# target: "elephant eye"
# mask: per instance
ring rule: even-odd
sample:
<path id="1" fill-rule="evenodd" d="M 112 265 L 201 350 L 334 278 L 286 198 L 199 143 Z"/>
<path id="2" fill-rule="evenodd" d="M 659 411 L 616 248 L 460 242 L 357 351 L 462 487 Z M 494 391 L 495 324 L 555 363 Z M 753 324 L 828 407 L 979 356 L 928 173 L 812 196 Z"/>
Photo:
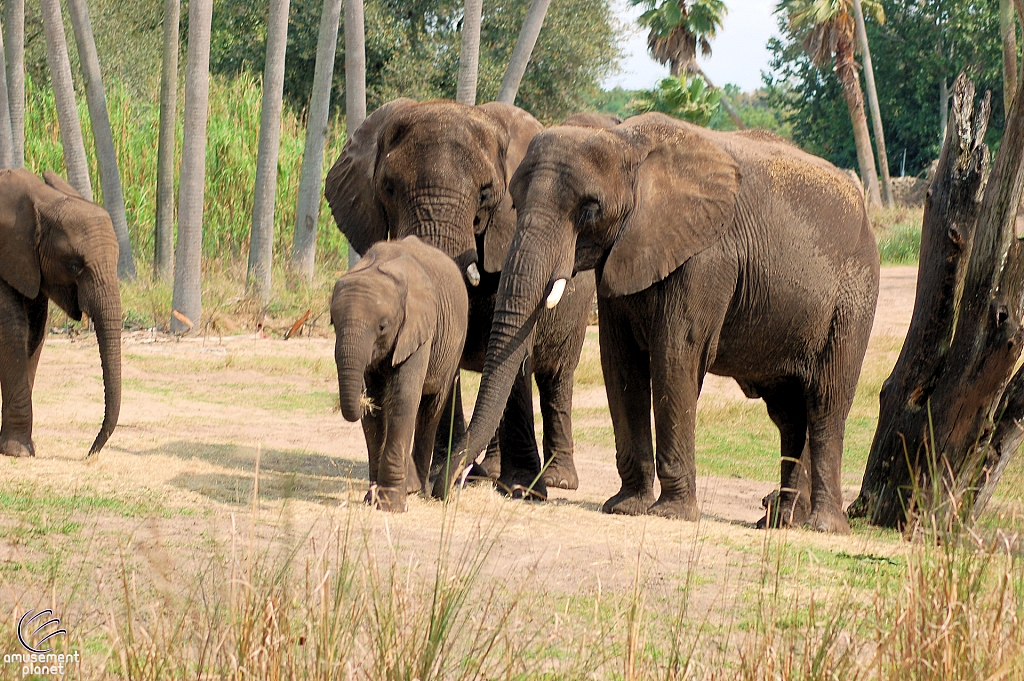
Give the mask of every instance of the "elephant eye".
<path id="1" fill-rule="evenodd" d="M 80 261 L 76 259 L 73 259 L 66 263 L 66 268 L 72 276 L 76 277 L 79 276 L 84 268 L 84 264 Z"/>
<path id="2" fill-rule="evenodd" d="M 492 200 L 493 196 L 493 189 L 492 185 L 488 184 L 483 187 L 480 192 L 480 204 L 482 205 L 488 203 Z"/>
<path id="3" fill-rule="evenodd" d="M 586 200 L 580 204 L 578 211 L 578 219 L 581 224 L 591 224 L 597 221 L 600 214 L 600 204 L 595 200 Z"/>
<path id="4" fill-rule="evenodd" d="M 393 196 L 395 193 L 395 186 L 394 182 L 390 179 L 385 179 L 382 184 L 383 192 L 389 196 Z"/>

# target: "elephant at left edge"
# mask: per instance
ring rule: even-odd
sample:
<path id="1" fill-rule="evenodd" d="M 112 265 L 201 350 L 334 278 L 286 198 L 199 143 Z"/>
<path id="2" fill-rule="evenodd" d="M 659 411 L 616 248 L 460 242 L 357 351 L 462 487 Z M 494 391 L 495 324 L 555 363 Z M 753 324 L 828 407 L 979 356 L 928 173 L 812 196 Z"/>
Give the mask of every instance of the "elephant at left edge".
<path id="1" fill-rule="evenodd" d="M 0 170 L 0 388 L 2 392 L 2 425 L 0 429 L 0 454 L 11 456 L 34 456 L 32 392 L 46 329 L 49 301 L 53 301 L 74 320 L 81 320 L 84 312 L 94 321 L 99 348 L 104 383 L 105 411 L 102 425 L 88 454 L 98 454 L 118 424 L 121 396 L 121 359 L 120 338 L 122 315 L 117 276 L 118 245 L 109 215 L 103 208 L 86 200 L 61 178 L 47 171 L 45 181 L 27 170 Z"/>

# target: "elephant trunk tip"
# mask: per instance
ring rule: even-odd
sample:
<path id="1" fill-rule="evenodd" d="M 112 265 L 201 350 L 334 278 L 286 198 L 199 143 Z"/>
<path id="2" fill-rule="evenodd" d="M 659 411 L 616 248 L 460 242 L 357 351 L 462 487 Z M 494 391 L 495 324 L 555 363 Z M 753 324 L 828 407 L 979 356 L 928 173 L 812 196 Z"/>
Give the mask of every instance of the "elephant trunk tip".
<path id="1" fill-rule="evenodd" d="M 87 459 L 91 458 L 99 453 L 105 445 L 114 430 L 114 426 L 108 427 L 105 423 L 97 435 L 87 455 Z"/>

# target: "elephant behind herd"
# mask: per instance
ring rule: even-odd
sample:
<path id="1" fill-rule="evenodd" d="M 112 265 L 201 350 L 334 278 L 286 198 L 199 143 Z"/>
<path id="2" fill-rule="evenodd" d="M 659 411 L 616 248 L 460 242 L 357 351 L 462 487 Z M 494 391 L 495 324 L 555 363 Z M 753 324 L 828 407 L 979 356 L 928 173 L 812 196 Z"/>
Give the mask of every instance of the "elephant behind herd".
<path id="1" fill-rule="evenodd" d="M 835 167 L 766 132 L 714 132 L 653 113 L 624 121 L 585 113 L 547 131 L 525 111 L 498 102 L 479 106 L 398 99 L 380 108 L 353 132 L 326 180 L 325 192 L 337 224 L 356 252 L 373 254 L 339 282 L 332 310 L 338 336 L 339 385 L 347 418 L 363 417 L 374 478 L 369 500 L 385 508 L 405 508 L 405 490 L 425 490 L 430 476 L 439 496 L 486 450 L 476 473 L 493 477 L 509 495 L 547 498 L 547 487 L 577 488 L 571 421 L 573 382 L 593 297 L 597 292 L 601 357 L 622 489 L 603 506 L 609 512 L 697 519 L 694 438 L 696 403 L 707 372 L 733 377 L 748 396 L 762 398 L 781 435 L 782 470 L 779 503 L 761 522 L 848 533 L 840 486 L 843 437 L 873 319 L 878 287 L 879 257 L 859 189 Z M 0 455 L 33 455 L 31 393 L 50 299 L 76 319 L 85 311 L 95 319 L 103 368 L 106 412 L 91 452 L 99 451 L 116 426 L 120 402 L 120 305 L 116 282 L 117 245 L 108 215 L 50 173 L 44 182 L 27 171 L 1 171 L 0 181 L 0 383 L 3 398 Z M 483 373 L 469 427 L 463 420 L 458 368 Z M 536 377 L 543 420 L 543 467 L 533 431 L 531 373 Z M 393 424 L 365 415 L 364 400 L 377 398 L 395 408 Z M 365 353 L 354 340 L 355 328 L 366 331 Z M 651 427 L 652 408 L 658 447 L 655 455 Z"/>

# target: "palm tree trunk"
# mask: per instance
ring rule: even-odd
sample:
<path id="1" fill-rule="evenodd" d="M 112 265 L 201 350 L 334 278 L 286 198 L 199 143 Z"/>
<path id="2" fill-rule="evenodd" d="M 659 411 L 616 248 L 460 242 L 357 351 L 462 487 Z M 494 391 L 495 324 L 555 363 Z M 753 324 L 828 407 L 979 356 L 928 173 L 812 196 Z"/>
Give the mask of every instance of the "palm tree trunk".
<path id="1" fill-rule="evenodd" d="M 307 130 L 298 195 L 292 255 L 293 268 L 307 283 L 313 279 L 316 248 L 316 234 L 322 197 L 321 192 L 323 159 L 328 127 L 334 65 L 342 0 L 325 0 L 321 17 L 312 92 L 307 117 Z"/>
<path id="2" fill-rule="evenodd" d="M 13 163 L 14 157 L 12 128 L 10 117 L 9 96 L 6 73 L 6 60 L 3 44 L 0 40 L 0 169 L 6 169 L 14 167 Z"/>
<path id="3" fill-rule="evenodd" d="M 1000 30 L 1003 52 L 1003 82 L 1004 88 L 1003 93 L 1004 113 L 1008 115 L 1016 87 L 1017 71 L 1016 25 L 1014 8 L 1012 0 L 999 0 L 999 14 Z"/>
<path id="4" fill-rule="evenodd" d="M 72 187 L 90 202 L 93 197 L 87 161 L 75 96 L 63 22 L 59 0 L 41 0 L 41 11 L 47 50 L 47 60 L 51 76 L 68 180 Z"/>
<path id="5" fill-rule="evenodd" d="M 180 16 L 180 0 L 165 0 L 163 20 L 163 46 L 157 174 L 154 273 L 155 277 L 167 281 L 172 280 L 174 263 L 173 249 L 174 201 L 174 174 L 179 44 Z"/>
<path id="6" fill-rule="evenodd" d="M 202 312 L 201 291 L 201 261 L 209 81 L 210 38 L 213 0 L 191 0 L 189 8 L 189 33 L 185 88 L 183 144 L 179 185 L 179 218 L 178 241 L 175 256 L 175 274 L 171 309 L 187 317 L 192 323 L 191 327 L 174 315 L 170 321 L 172 332 L 183 334 L 198 330 Z"/>
<path id="7" fill-rule="evenodd" d="M 838 45 L 836 58 L 837 66 L 836 71 L 843 88 L 843 93 L 850 113 L 861 176 L 864 183 L 867 206 L 881 207 L 882 202 L 864 107 L 863 96 L 853 58 L 852 46 L 844 41 Z"/>
<path id="8" fill-rule="evenodd" d="M 352 134 L 366 118 L 365 67 L 365 33 L 363 0 L 346 0 L 345 11 L 346 86 L 346 134 Z M 348 260 L 350 269 L 360 258 L 359 254 L 350 247 L 348 253 Z"/>
<path id="9" fill-rule="evenodd" d="M 476 99 L 482 7 L 482 0 L 465 0 L 464 16 L 462 26 L 462 36 L 457 93 L 457 101 L 466 104 L 475 105 Z"/>
<path id="10" fill-rule="evenodd" d="M 873 65 L 866 33 L 866 29 L 860 0 L 853 0 L 857 32 L 864 57 L 864 70 L 868 94 L 868 100 L 872 117 L 872 125 L 874 132 L 879 166 L 886 205 L 892 208 L 894 203 L 892 188 L 884 137 L 884 133 L 873 70 Z"/>
<path id="11" fill-rule="evenodd" d="M 949 90 L 946 78 L 942 77 L 939 84 L 940 114 L 940 139 L 945 139 L 946 129 L 948 125 L 949 107 Z"/>
<path id="12" fill-rule="evenodd" d="M 272 270 L 274 235 L 274 211 L 276 195 L 277 171 L 279 153 L 285 59 L 287 44 L 289 0 L 270 0 L 260 130 L 248 266 L 248 276 L 250 287 L 264 303 L 269 302 L 272 284 Z"/>
<path id="13" fill-rule="evenodd" d="M 5 43 L 9 109 L 11 122 L 13 147 L 12 165 L 16 168 L 24 167 L 24 119 L 25 103 L 24 82 L 24 0 L 5 0 Z"/>
<path id="14" fill-rule="evenodd" d="M 550 0 L 532 0 L 511 58 L 498 92 L 497 101 L 510 104 L 514 104 L 517 93 L 537 40 L 539 36 Z"/>
<path id="15" fill-rule="evenodd" d="M 68 5 L 86 85 L 86 93 L 99 169 L 105 209 L 110 215 L 119 247 L 117 274 L 120 279 L 135 279 L 136 272 L 127 223 L 123 192 L 105 97 L 101 71 L 86 0 L 68 0 Z"/>

